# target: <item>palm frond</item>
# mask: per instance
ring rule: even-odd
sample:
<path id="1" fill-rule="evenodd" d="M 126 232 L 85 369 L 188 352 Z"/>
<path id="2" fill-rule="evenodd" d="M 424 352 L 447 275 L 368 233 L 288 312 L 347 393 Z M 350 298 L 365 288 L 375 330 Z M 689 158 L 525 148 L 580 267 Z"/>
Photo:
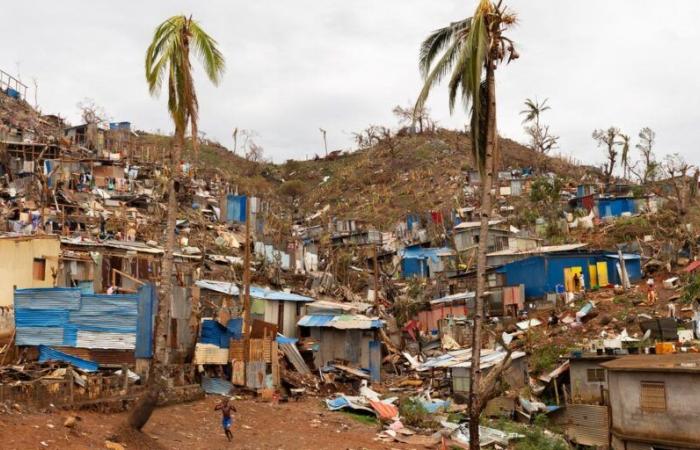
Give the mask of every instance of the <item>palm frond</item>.
<path id="1" fill-rule="evenodd" d="M 453 23 L 446 27 L 434 31 L 422 42 L 419 53 L 419 66 L 422 77 L 425 79 L 431 71 L 431 67 L 437 56 L 454 42 L 458 34 L 462 33 L 470 27 L 471 17 L 463 20 Z"/>
<path id="2" fill-rule="evenodd" d="M 218 85 L 225 70 L 225 61 L 223 56 L 217 46 L 217 41 L 215 40 L 202 29 L 196 21 L 191 21 L 189 28 L 196 55 L 202 64 L 205 72 L 212 83 Z"/>

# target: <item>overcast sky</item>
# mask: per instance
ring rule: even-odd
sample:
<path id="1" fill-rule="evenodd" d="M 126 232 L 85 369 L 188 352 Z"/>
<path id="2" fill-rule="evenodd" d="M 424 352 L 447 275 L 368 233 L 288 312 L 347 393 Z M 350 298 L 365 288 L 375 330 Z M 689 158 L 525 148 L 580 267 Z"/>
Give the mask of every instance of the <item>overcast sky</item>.
<path id="1" fill-rule="evenodd" d="M 138 129 L 171 131 L 164 98 L 149 98 L 143 74 L 144 53 L 156 25 L 169 16 L 181 13 L 192 14 L 218 42 L 227 60 L 227 72 L 219 88 L 198 77 L 197 84 L 201 113 L 200 130 L 232 148 L 232 128 L 253 129 L 259 134 L 258 141 L 275 161 L 306 158 L 324 152 L 319 127 L 327 129 L 330 149 L 352 148 L 352 133 L 372 124 L 397 125 L 391 111 L 395 104 L 407 105 L 416 98 L 421 84 L 416 62 L 419 43 L 430 31 L 472 14 L 476 0 L 282 0 L 132 1 L 24 0 L 3 5 L 3 24 L 0 31 L 0 69 L 16 74 L 33 89 L 33 78 L 38 81 L 38 103 L 44 113 L 60 113 L 77 123 L 77 102 L 88 96 L 104 107 L 112 119 L 131 121 Z M 525 97 L 549 98 L 552 110 L 543 117 L 561 137 L 561 151 L 587 163 L 601 163 L 604 157 L 590 137 L 592 129 L 616 125 L 634 137 L 644 125 L 657 130 L 659 154 L 679 152 L 695 164 L 700 163 L 700 155 L 694 150 L 700 139 L 697 108 L 700 103 L 700 59 L 698 55 L 700 2 L 693 0 L 656 1 L 638 0 L 511 0 L 507 3 L 518 13 L 520 22 L 510 35 L 519 44 L 521 59 L 497 70 L 499 131 L 505 136 L 525 142 L 519 115 Z M 440 125 L 461 128 L 466 116 L 459 110 L 450 118 L 443 86 L 428 104 Z"/>

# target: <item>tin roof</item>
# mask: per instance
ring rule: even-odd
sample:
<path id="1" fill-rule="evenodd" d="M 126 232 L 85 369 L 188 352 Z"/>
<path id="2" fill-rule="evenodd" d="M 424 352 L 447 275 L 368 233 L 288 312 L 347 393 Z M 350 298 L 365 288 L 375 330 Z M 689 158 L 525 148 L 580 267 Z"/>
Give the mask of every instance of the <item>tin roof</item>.
<path id="1" fill-rule="evenodd" d="M 636 355 L 624 356 L 611 361 L 605 362 L 599 365 L 611 371 L 650 372 L 675 372 L 700 373 L 700 354 L 690 353 L 679 353 L 677 354 L 653 355 Z"/>
<path id="2" fill-rule="evenodd" d="M 313 298 L 308 297 L 297 294 L 280 291 L 276 291 L 257 286 L 250 286 L 250 293 L 251 297 L 265 300 L 278 301 L 309 302 L 315 301 Z M 236 296 L 240 295 L 241 289 L 234 283 L 222 281 L 208 280 L 198 280 L 195 284 L 201 288 L 230 295 Z"/>
<path id="3" fill-rule="evenodd" d="M 297 326 L 312 327 L 327 327 L 339 329 L 371 329 L 382 328 L 383 325 L 381 320 L 377 318 L 373 318 L 361 315 L 352 315 L 348 314 L 340 315 L 325 315 L 320 314 L 316 315 L 304 315 L 298 322 Z"/>
<path id="4" fill-rule="evenodd" d="M 548 253 L 553 253 L 570 251 L 580 249 L 588 245 L 585 243 L 577 243 L 573 244 L 569 244 L 549 246 L 544 246 L 527 250 L 512 250 L 508 249 L 489 253 L 487 256 L 500 256 L 523 255 L 532 255 Z"/>

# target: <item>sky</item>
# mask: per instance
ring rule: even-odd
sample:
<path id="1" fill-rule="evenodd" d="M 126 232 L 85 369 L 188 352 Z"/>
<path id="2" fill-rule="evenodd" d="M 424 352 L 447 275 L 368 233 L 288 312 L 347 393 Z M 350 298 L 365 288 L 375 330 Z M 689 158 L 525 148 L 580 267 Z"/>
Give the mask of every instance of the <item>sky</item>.
<path id="1" fill-rule="evenodd" d="M 200 105 L 200 131 L 232 149 L 234 127 L 256 131 L 256 141 L 274 161 L 309 158 L 324 152 L 320 126 L 327 131 L 329 150 L 354 148 L 352 134 L 372 124 L 397 127 L 393 106 L 412 104 L 422 85 L 416 61 L 420 42 L 433 30 L 472 14 L 476 0 L 313 0 L 277 1 L 209 0 L 205 1 L 163 0 L 109 2 L 89 0 L 26 0 L 3 5 L 4 22 L 0 30 L 0 69 L 20 77 L 30 88 L 27 100 L 34 104 L 34 81 L 39 85 L 35 96 L 43 113 L 59 113 L 75 124 L 79 121 L 77 103 L 88 97 L 104 108 L 111 120 L 132 122 L 135 128 L 151 131 L 172 132 L 164 93 L 159 99 L 149 96 L 144 77 L 144 54 L 156 26 L 170 15 L 190 14 L 217 40 L 228 64 L 222 83 L 215 88 L 197 71 L 196 84 Z M 605 157 L 590 136 L 594 129 L 615 126 L 634 138 L 644 125 L 656 130 L 658 155 L 679 152 L 693 164 L 700 164 L 700 154 L 694 150 L 700 140 L 697 107 L 700 103 L 700 63 L 695 46 L 700 40 L 700 2 L 693 0 L 587 0 L 511 0 L 506 2 L 519 16 L 519 24 L 508 34 L 517 44 L 522 58 L 497 70 L 498 128 L 502 136 L 526 143 L 519 113 L 526 98 L 548 99 L 552 108 L 542 118 L 560 138 L 560 152 L 586 164 L 601 164 Z M 462 129 L 467 119 L 463 109 L 449 115 L 444 85 L 430 97 L 428 105 L 440 126 Z"/>

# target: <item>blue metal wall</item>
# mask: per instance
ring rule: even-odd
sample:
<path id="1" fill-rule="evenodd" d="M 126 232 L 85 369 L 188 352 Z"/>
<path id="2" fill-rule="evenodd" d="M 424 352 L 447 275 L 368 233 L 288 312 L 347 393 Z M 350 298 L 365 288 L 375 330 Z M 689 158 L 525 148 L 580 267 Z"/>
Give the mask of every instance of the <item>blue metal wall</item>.
<path id="1" fill-rule="evenodd" d="M 599 215 L 601 217 L 618 217 L 625 213 L 635 214 L 637 212 L 635 200 L 632 198 L 600 198 L 597 200 Z"/>
<path id="2" fill-rule="evenodd" d="M 581 267 L 585 286 L 590 289 L 591 283 L 588 267 L 599 262 L 605 262 L 608 267 L 608 276 L 610 284 L 621 284 L 616 265 L 618 260 L 617 256 L 600 253 L 584 253 L 580 254 L 535 256 L 507 264 L 496 271 L 506 275 L 506 285 L 524 284 L 526 298 L 535 298 L 542 297 L 546 294 L 556 292 L 556 285 L 564 285 L 564 269 L 571 267 Z M 636 255 L 626 255 L 625 261 L 630 281 L 634 282 L 641 279 L 641 259 Z"/>
<path id="3" fill-rule="evenodd" d="M 226 220 L 231 221 L 244 223 L 246 219 L 246 195 L 235 195 L 229 194 L 227 198 Z"/>
<path id="4" fill-rule="evenodd" d="M 427 258 L 419 258 L 411 257 L 409 258 L 403 258 L 401 261 L 401 270 L 403 278 L 422 277 L 429 277 L 429 271 L 427 262 Z"/>
<path id="5" fill-rule="evenodd" d="M 139 294 L 119 295 L 107 295 L 83 294 L 79 288 L 44 288 L 16 290 L 14 296 L 15 308 L 16 344 L 33 346 L 40 345 L 91 348 L 100 349 L 134 349 L 134 342 L 141 344 L 140 357 L 150 357 L 152 341 L 152 323 L 155 310 L 153 306 L 154 295 L 152 286 L 146 284 Z M 138 337 L 139 332 L 149 337 Z"/>

